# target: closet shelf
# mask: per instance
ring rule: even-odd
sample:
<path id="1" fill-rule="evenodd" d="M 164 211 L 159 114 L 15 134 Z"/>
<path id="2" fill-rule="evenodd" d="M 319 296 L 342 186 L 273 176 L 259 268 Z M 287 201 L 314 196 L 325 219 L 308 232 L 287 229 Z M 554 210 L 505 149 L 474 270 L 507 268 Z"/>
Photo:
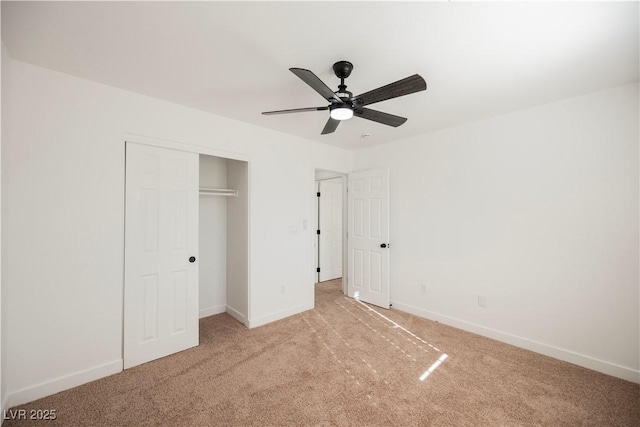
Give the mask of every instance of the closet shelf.
<path id="1" fill-rule="evenodd" d="M 227 189 L 215 188 L 199 187 L 199 196 L 228 196 L 237 197 L 238 195 L 237 190 Z"/>

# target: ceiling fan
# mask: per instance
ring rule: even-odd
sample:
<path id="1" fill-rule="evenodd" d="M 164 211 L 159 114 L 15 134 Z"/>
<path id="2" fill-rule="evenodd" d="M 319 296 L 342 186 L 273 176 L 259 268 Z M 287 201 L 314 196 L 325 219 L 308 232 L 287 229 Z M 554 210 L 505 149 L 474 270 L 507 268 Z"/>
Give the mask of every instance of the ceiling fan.
<path id="1" fill-rule="evenodd" d="M 310 70 L 298 68 L 290 68 L 291 71 L 329 102 L 329 106 L 302 108 L 263 112 L 262 115 L 271 115 L 315 111 L 330 111 L 330 116 L 321 134 L 328 134 L 334 132 L 341 121 L 349 119 L 354 116 L 391 126 L 397 127 L 406 122 L 406 118 L 366 108 L 365 106 L 371 104 L 421 91 L 426 90 L 426 81 L 417 74 L 375 89 L 357 96 L 348 91 L 344 81 L 352 73 L 353 65 L 347 61 L 338 61 L 333 66 L 334 73 L 340 80 L 338 91 L 334 92 Z"/>

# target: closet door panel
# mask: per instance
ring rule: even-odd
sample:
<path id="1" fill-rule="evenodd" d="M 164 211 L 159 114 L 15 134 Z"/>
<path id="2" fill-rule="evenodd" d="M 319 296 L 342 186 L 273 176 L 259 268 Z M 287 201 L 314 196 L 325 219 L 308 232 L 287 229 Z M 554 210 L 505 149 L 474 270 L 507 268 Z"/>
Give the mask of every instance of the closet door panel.
<path id="1" fill-rule="evenodd" d="M 124 366 L 128 368 L 198 345 L 198 154 L 127 142 L 126 153 L 125 271 L 124 332 Z"/>

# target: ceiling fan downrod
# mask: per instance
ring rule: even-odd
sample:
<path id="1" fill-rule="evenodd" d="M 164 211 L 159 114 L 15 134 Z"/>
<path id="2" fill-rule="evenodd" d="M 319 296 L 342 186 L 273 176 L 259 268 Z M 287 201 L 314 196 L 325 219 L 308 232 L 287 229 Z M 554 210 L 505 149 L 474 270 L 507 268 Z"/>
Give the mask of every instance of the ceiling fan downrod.
<path id="1" fill-rule="evenodd" d="M 333 66 L 334 74 L 340 79 L 340 84 L 336 93 L 344 101 L 349 100 L 353 97 L 352 93 L 346 90 L 345 80 L 351 73 L 353 69 L 353 64 L 348 61 L 337 61 Z"/>

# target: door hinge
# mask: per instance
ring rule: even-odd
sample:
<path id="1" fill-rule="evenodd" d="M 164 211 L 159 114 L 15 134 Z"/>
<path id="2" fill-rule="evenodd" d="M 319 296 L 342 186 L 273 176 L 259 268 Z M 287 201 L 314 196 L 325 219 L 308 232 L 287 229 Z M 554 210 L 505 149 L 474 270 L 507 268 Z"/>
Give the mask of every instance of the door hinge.
<path id="1" fill-rule="evenodd" d="M 319 229 L 317 231 L 317 235 L 320 235 L 321 233 Z"/>
<path id="2" fill-rule="evenodd" d="M 319 192 L 318 191 L 316 195 L 318 196 L 316 197 L 321 197 L 321 193 Z"/>
<path id="3" fill-rule="evenodd" d="M 320 272 L 320 268 L 318 267 L 316 270 L 317 274 L 318 273 Z"/>

